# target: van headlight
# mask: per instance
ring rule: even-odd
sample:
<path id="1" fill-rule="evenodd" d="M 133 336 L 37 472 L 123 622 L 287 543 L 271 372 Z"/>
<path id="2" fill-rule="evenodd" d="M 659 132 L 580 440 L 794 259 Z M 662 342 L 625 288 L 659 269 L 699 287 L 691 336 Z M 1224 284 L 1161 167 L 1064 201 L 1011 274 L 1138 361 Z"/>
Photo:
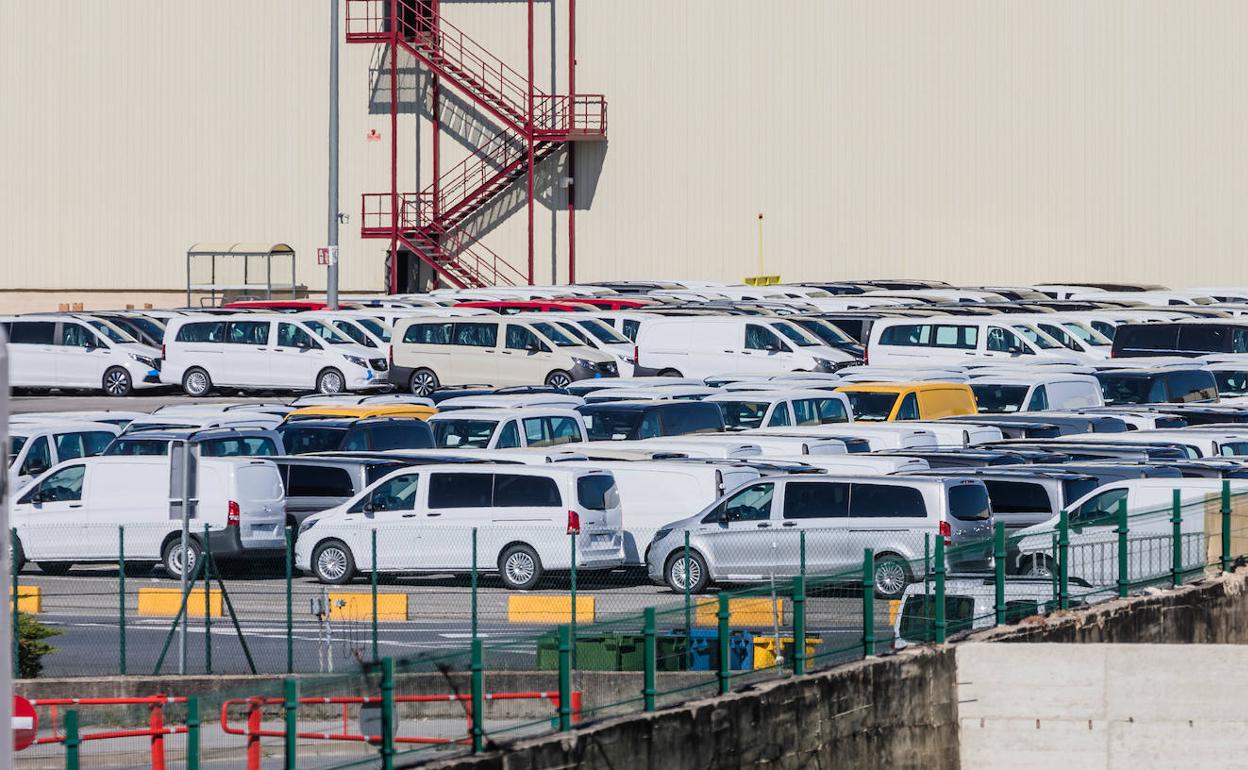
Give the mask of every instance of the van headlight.
<path id="1" fill-rule="evenodd" d="M 596 363 L 581 358 L 573 357 L 572 359 L 574 367 L 577 367 L 590 370 L 595 370 L 597 367 Z"/>
<path id="2" fill-rule="evenodd" d="M 343 358 L 350 363 L 365 369 L 369 369 L 369 364 L 365 358 L 349 355 L 343 355 Z"/>
<path id="3" fill-rule="evenodd" d="M 301 523 L 298 532 L 301 535 L 306 532 L 312 528 L 318 523 L 318 519 L 308 519 Z"/>
<path id="4" fill-rule="evenodd" d="M 665 538 L 670 535 L 673 530 L 672 528 L 664 528 L 657 530 L 654 536 L 652 542 L 657 542 Z"/>
<path id="5" fill-rule="evenodd" d="M 840 369 L 855 363 L 851 361 L 833 361 L 826 359 L 817 357 L 813 359 L 817 368 L 824 370 L 826 372 L 834 372 Z"/>
<path id="6" fill-rule="evenodd" d="M 151 369 L 157 369 L 158 367 L 156 359 L 132 353 L 128 353 L 129 357 L 139 363 Z"/>

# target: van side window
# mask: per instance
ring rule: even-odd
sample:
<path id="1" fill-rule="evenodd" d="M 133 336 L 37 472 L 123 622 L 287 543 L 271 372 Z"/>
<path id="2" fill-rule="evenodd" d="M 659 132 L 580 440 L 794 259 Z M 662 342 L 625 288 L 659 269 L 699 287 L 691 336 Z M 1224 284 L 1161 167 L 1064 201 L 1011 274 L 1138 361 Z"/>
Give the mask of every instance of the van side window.
<path id="1" fill-rule="evenodd" d="M 641 439 L 658 437 L 662 435 L 658 412 L 650 411 L 644 414 L 638 430 L 638 438 Z"/>
<path id="2" fill-rule="evenodd" d="M 1119 502 L 1127 498 L 1127 489 L 1112 489 L 1098 494 L 1081 504 L 1075 513 L 1074 520 L 1085 524 L 1094 520 L 1112 517 L 1115 524 Z"/>
<path id="3" fill-rule="evenodd" d="M 175 338 L 177 342 L 208 343 L 219 343 L 224 341 L 226 322 L 200 322 L 186 324 L 180 327 Z"/>
<path id="4" fill-rule="evenodd" d="M 455 323 L 453 333 L 453 344 L 458 345 L 480 347 L 496 347 L 498 332 L 498 323 Z"/>
<path id="5" fill-rule="evenodd" d="M 280 323 L 278 327 L 277 340 L 277 347 L 306 348 L 319 347 L 308 333 L 296 325 L 288 323 Z"/>
<path id="6" fill-rule="evenodd" d="M 623 334 L 631 341 L 636 341 L 638 330 L 639 330 L 640 322 L 635 320 L 626 319 L 623 321 L 622 328 Z"/>
<path id="7" fill-rule="evenodd" d="M 240 321 L 227 324 L 226 341 L 232 344 L 242 344 L 258 346 L 264 346 L 268 344 L 270 322 Z"/>
<path id="8" fill-rule="evenodd" d="M 408 327 L 401 342 L 415 344 L 435 344 L 439 345 L 450 344 L 452 323 L 435 323 L 433 324 L 414 324 Z"/>
<path id="9" fill-rule="evenodd" d="M 395 477 L 384 482 L 374 489 L 369 498 L 375 511 L 381 512 L 386 511 L 413 510 L 415 506 L 415 498 L 418 486 L 418 475 L 408 474 Z"/>
<path id="10" fill-rule="evenodd" d="M 1034 483 L 1010 481 L 985 480 L 993 511 L 999 513 L 1020 513 L 1053 512 L 1053 505 L 1043 485 Z"/>
<path id="11" fill-rule="evenodd" d="M 1216 382 L 1210 372 L 1199 370 L 1182 370 L 1169 372 L 1163 375 L 1168 393 L 1168 401 L 1175 403 L 1181 403 L 1205 400 L 1213 400 L 1216 395 Z"/>
<path id="12" fill-rule="evenodd" d="M 542 346 L 536 335 L 528 328 L 512 324 L 508 324 L 505 337 L 505 345 L 507 349 L 526 351 L 530 349 L 540 350 Z"/>
<path id="13" fill-rule="evenodd" d="M 789 412 L 788 406 L 784 403 L 778 403 L 775 407 L 771 416 L 767 423 L 767 427 L 786 426 L 790 425 Z M 811 424 L 802 422 L 799 415 L 798 424 Z M 794 405 L 795 411 L 797 408 L 797 404 L 795 401 Z"/>
<path id="14" fill-rule="evenodd" d="M 919 410 L 915 393 L 911 392 L 906 395 L 903 399 L 897 413 L 896 420 L 916 420 L 920 419 Z"/>
<path id="15" fill-rule="evenodd" d="M 689 402 L 666 406 L 662 411 L 662 418 L 665 434 L 670 436 L 723 431 L 722 412 L 712 404 L 705 404 L 701 402 Z"/>
<path id="16" fill-rule="evenodd" d="M 430 509 L 449 508 L 490 507 L 492 497 L 492 478 L 490 474 L 452 473 L 433 473 L 430 478 L 429 505 Z"/>
<path id="17" fill-rule="evenodd" d="M 1248 329 L 1238 328 L 1234 328 L 1232 331 L 1231 353 L 1248 353 Z"/>
<path id="18" fill-rule="evenodd" d="M 729 522 L 736 521 L 757 521 L 769 519 L 774 491 L 774 483 L 764 483 L 754 485 L 740 491 L 727 500 L 725 506 L 726 517 Z"/>
<path id="19" fill-rule="evenodd" d="M 494 474 L 493 504 L 497 507 L 558 507 L 562 505 L 562 499 L 558 487 L 554 479 L 548 477 L 513 474 Z"/>
<path id="20" fill-rule="evenodd" d="M 508 420 L 500 434 L 495 447 L 501 449 L 512 448 L 518 448 L 521 446 L 517 424 L 515 420 Z"/>
<path id="21" fill-rule="evenodd" d="M 1030 399 L 1028 407 L 1028 411 L 1040 411 L 1049 409 L 1049 402 L 1047 396 L 1047 390 L 1045 385 L 1038 385 L 1035 389 Z"/>
<path id="22" fill-rule="evenodd" d="M 552 417 L 547 419 L 549 436 L 553 445 L 578 442 L 582 439 L 581 431 L 575 420 L 567 417 Z"/>
<path id="23" fill-rule="evenodd" d="M 922 494 L 918 489 L 905 486 L 856 483 L 852 485 L 849 514 L 851 518 L 869 518 L 902 517 L 924 518 L 927 514 Z"/>
<path id="24" fill-rule="evenodd" d="M 882 330 L 879 342 L 880 344 L 900 346 L 927 346 L 930 342 L 932 326 L 928 325 L 916 324 L 893 325 Z"/>
<path id="25" fill-rule="evenodd" d="M 986 341 L 987 351 L 1000 352 L 1011 352 L 1016 348 L 1025 353 L 1032 353 L 1013 332 L 1000 327 L 989 327 Z"/>
<path id="26" fill-rule="evenodd" d="M 81 501 L 82 497 L 82 488 L 85 475 L 85 465 L 74 465 L 60 470 L 45 479 L 37 488 L 43 502 Z"/>
<path id="27" fill-rule="evenodd" d="M 69 347 L 85 347 L 96 342 L 95 335 L 86 328 L 78 324 L 70 323 L 66 322 L 61 324 L 61 332 L 59 345 Z"/>
<path id="28" fill-rule="evenodd" d="M 745 330 L 745 349 L 750 350 L 761 350 L 772 351 L 785 349 L 777 335 L 772 331 L 760 325 L 752 324 L 747 324 Z"/>
<path id="29" fill-rule="evenodd" d="M 1230 340 L 1227 327 L 1203 324 L 1179 324 L 1177 349 L 1182 351 L 1199 352 L 1227 352 Z"/>
<path id="30" fill-rule="evenodd" d="M 831 398 L 823 398 L 821 399 L 806 399 L 796 400 L 792 402 L 797 425 L 813 425 L 848 422 L 848 417 L 843 404 L 839 400 Z"/>
<path id="31" fill-rule="evenodd" d="M 978 328 L 973 326 L 963 326 L 937 325 L 935 329 L 935 337 L 933 345 L 939 347 L 949 347 L 963 349 L 975 349 L 978 337 Z"/>
<path id="32" fill-rule="evenodd" d="M 29 344 L 52 345 L 54 340 L 54 330 L 55 324 L 51 322 L 21 321 L 13 321 L 9 336 L 9 342 L 13 344 Z"/>
<path id="33" fill-rule="evenodd" d="M 28 453 L 19 471 L 19 475 L 36 475 L 42 473 L 52 466 L 50 445 L 46 436 L 41 436 L 31 443 Z"/>
<path id="34" fill-rule="evenodd" d="M 100 454 L 104 449 L 114 438 L 112 434 L 101 431 L 58 434 L 55 437 L 58 461 L 64 461 L 86 456 L 94 456 Z"/>
<path id="35" fill-rule="evenodd" d="M 525 438 L 528 445 L 537 447 L 550 445 L 549 435 L 546 429 L 547 427 L 543 418 L 528 418 L 523 420 Z"/>
<path id="36" fill-rule="evenodd" d="M 287 467 L 286 493 L 288 497 L 329 497 L 350 498 L 355 493 L 350 474 L 346 469 L 323 466 L 292 465 Z"/>
<path id="37" fill-rule="evenodd" d="M 849 483 L 811 482 L 789 482 L 785 488 L 783 511 L 783 519 L 845 518 L 849 514 Z"/>

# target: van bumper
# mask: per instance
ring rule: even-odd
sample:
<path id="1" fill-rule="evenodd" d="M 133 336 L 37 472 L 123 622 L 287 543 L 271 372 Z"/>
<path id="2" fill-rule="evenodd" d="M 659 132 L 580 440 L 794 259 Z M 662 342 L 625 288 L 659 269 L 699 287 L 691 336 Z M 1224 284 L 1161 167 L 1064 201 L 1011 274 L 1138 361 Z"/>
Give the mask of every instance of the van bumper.
<path id="1" fill-rule="evenodd" d="M 282 557 L 284 552 L 284 546 L 276 543 L 272 546 L 262 545 L 251 546 L 243 544 L 239 528 L 231 526 L 222 530 L 208 531 L 207 548 L 214 558 L 228 560 L 247 558 L 275 558 Z"/>
<path id="2" fill-rule="evenodd" d="M 598 378 L 602 378 L 619 377 L 618 367 L 614 361 L 600 363 L 594 366 L 587 366 L 579 363 L 571 368 L 569 374 L 574 381 Z"/>
<path id="3" fill-rule="evenodd" d="M 396 365 L 391 365 L 387 373 L 387 379 L 390 384 L 399 389 L 406 390 L 409 386 L 411 381 L 411 377 L 415 370 L 415 367 L 408 367 Z"/>

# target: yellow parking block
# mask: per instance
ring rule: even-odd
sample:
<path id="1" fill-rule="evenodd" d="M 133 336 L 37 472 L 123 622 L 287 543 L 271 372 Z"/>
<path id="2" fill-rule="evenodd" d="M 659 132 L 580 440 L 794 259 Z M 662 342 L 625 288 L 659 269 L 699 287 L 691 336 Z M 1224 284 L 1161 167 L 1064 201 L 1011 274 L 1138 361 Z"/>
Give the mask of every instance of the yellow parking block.
<path id="1" fill-rule="evenodd" d="M 347 592 L 331 592 L 328 594 L 330 605 L 330 618 L 334 620 L 355 621 L 371 621 L 373 613 L 371 593 Z M 408 621 L 408 594 L 398 593 L 377 593 L 377 620 L 382 621 Z"/>
<path id="2" fill-rule="evenodd" d="M 895 625 L 897 614 L 901 605 L 901 600 L 890 600 L 888 603 L 888 624 L 890 627 Z"/>
<path id="3" fill-rule="evenodd" d="M 508 623 L 550 624 L 566 624 L 572 622 L 572 604 L 570 596 L 546 596 L 514 595 L 508 597 Z M 592 623 L 595 618 L 594 596 L 578 596 L 576 602 L 576 623 Z"/>
<path id="4" fill-rule="evenodd" d="M 182 598 L 181 588 L 139 588 L 138 614 L 142 616 L 156 616 L 173 617 L 177 615 L 181 606 Z M 187 613 L 192 617 L 205 615 L 205 595 L 203 589 L 193 589 L 187 597 Z M 211 616 L 222 616 L 222 598 L 220 590 L 209 591 L 208 600 Z"/>
<path id="5" fill-rule="evenodd" d="M 729 600 L 730 626 L 768 627 L 777 622 L 782 625 L 785 623 L 783 599 L 777 599 L 773 602 L 768 598 L 738 598 Z M 695 612 L 695 624 L 699 626 L 718 626 L 718 600 L 701 600 L 696 603 Z"/>
<path id="6" fill-rule="evenodd" d="M 18 595 L 17 608 L 19 612 L 32 614 L 41 612 L 42 607 L 41 598 L 41 587 L 35 586 L 20 585 L 18 588 Z M 10 588 L 10 597 L 12 597 L 12 588 Z"/>

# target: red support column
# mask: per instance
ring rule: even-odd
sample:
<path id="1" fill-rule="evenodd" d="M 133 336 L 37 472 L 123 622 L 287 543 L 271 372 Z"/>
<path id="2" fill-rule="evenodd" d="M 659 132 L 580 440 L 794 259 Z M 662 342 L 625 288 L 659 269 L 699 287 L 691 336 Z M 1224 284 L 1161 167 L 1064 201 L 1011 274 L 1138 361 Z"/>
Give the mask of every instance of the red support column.
<path id="1" fill-rule="evenodd" d="M 149 717 L 149 728 L 151 732 L 150 741 L 152 770 L 166 770 L 165 760 L 164 741 L 165 728 L 163 714 L 163 705 L 159 703 L 153 703 L 150 708 Z"/>
<path id="2" fill-rule="evenodd" d="M 575 142 L 568 142 L 567 147 L 567 175 L 570 180 L 566 188 L 568 212 L 568 283 L 576 283 L 575 244 Z M 576 71 L 576 54 L 575 50 L 576 34 L 576 0 L 568 0 L 568 26 L 569 32 L 568 55 L 568 104 L 567 111 L 568 129 L 575 129 L 576 107 L 575 99 L 576 91 L 575 75 Z"/>
<path id="3" fill-rule="evenodd" d="M 432 103 L 432 164 L 433 186 L 432 218 L 436 220 L 441 212 L 440 186 L 440 79 L 431 69 Z M 435 42 L 440 40 L 440 0 L 432 0 L 432 27 L 431 31 Z"/>
<path id="4" fill-rule="evenodd" d="M 534 146 L 535 116 L 534 93 L 534 0 L 527 0 L 527 35 L 528 59 L 527 76 L 528 82 L 527 149 L 527 208 L 528 230 L 528 264 L 527 277 L 529 285 L 534 285 L 535 248 L 534 235 L 534 177 L 535 169 Z"/>
<path id="5" fill-rule="evenodd" d="M 391 236 L 389 294 L 397 293 L 398 273 L 398 259 L 397 248 L 400 219 L 397 180 L 397 158 L 398 104 L 397 81 L 397 53 L 398 41 L 403 33 L 399 26 L 397 3 L 390 3 L 391 13 L 390 71 L 391 173 L 391 199 L 392 229 Z"/>

